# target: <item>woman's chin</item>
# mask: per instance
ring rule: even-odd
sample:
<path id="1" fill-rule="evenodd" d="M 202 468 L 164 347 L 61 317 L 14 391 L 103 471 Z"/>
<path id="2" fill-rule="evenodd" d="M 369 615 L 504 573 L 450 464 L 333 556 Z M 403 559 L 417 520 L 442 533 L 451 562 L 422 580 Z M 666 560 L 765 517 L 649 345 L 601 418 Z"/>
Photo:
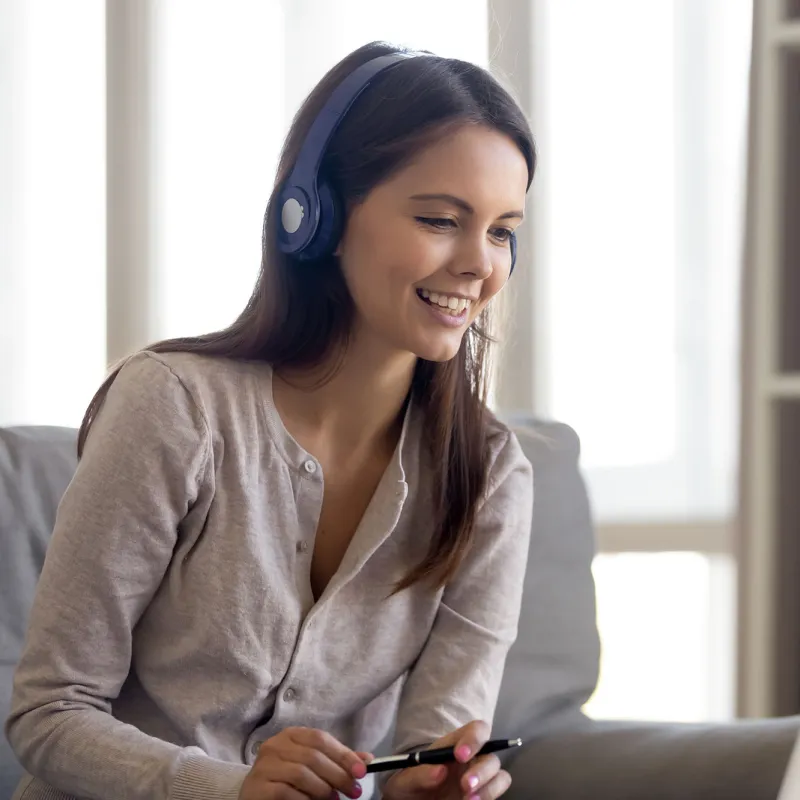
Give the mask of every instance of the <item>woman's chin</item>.
<path id="1" fill-rule="evenodd" d="M 417 357 L 427 361 L 443 363 L 453 359 L 458 353 L 461 343 L 462 336 L 441 337 L 438 341 L 428 341 L 420 343 L 411 350 Z"/>

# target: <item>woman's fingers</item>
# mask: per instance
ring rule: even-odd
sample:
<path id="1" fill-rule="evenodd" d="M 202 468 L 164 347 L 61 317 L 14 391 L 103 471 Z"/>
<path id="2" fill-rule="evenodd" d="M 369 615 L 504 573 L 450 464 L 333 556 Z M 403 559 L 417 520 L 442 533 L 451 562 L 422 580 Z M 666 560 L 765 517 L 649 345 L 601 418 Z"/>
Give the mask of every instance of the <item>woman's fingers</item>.
<path id="1" fill-rule="evenodd" d="M 360 757 L 328 733 L 311 728 L 291 728 L 263 743 L 260 751 L 263 761 L 261 771 L 268 780 L 293 787 L 311 797 L 327 798 L 332 788 L 352 798 L 360 797 L 361 789 L 357 779 L 366 775 L 366 767 Z"/>
<path id="2" fill-rule="evenodd" d="M 510 786 L 510 776 L 500 770 L 500 762 L 496 755 L 475 756 L 489 739 L 491 731 L 490 724 L 480 720 L 474 720 L 461 728 L 450 732 L 431 743 L 427 749 L 454 747 L 456 763 L 447 765 L 427 765 L 405 769 L 391 777 L 387 783 L 385 794 L 395 800 L 402 800 L 419 796 L 420 792 L 435 790 L 447 780 L 447 792 L 463 792 L 465 798 L 475 798 L 479 800 L 495 800 Z"/>
<path id="3" fill-rule="evenodd" d="M 366 773 L 366 765 L 359 755 L 345 746 L 329 733 L 314 728 L 292 728 L 290 732 L 290 738 L 293 743 L 301 747 L 324 755 L 331 762 L 337 765 L 350 777 L 358 779 L 363 778 Z"/>
<path id="4" fill-rule="evenodd" d="M 372 758 L 371 754 L 354 752 L 328 733 L 310 728 L 293 727 L 285 729 L 262 743 L 255 761 L 242 785 L 240 800 L 304 800 L 333 800 L 337 792 L 356 800 L 362 795 L 362 789 L 358 781 L 366 775 L 366 761 Z"/>
<path id="5" fill-rule="evenodd" d="M 466 796 L 477 794 L 479 792 L 494 779 L 501 769 L 501 763 L 498 757 L 494 754 L 490 754 L 478 758 L 469 764 L 460 782 L 461 786 Z"/>
<path id="6" fill-rule="evenodd" d="M 444 782 L 448 774 L 448 769 L 443 765 L 423 765 L 405 769 L 392 775 L 387 784 L 387 790 L 391 786 L 391 797 L 395 800 L 400 800 L 405 797 L 412 798 L 416 797 L 421 793 L 435 789 Z"/>
<path id="7" fill-rule="evenodd" d="M 281 798 L 281 800 L 308 800 L 307 795 L 289 785 L 276 782 L 267 782 L 265 786 L 266 790 L 263 795 L 259 792 L 259 797 L 263 796 Z"/>
<path id="8" fill-rule="evenodd" d="M 331 786 L 313 770 L 301 763 L 286 761 L 281 761 L 276 763 L 270 771 L 270 782 L 277 784 L 282 784 L 298 792 L 305 798 L 315 798 L 315 800 L 327 800 L 331 794 Z"/>
<path id="9" fill-rule="evenodd" d="M 458 732 L 458 736 L 454 747 L 457 761 L 463 764 L 472 759 L 489 739 L 491 729 L 487 722 L 479 720 L 475 720 L 462 727 Z"/>
<path id="10" fill-rule="evenodd" d="M 512 782 L 511 776 L 504 770 L 500 770 L 489 782 L 476 792 L 470 792 L 464 796 L 470 800 L 496 800 L 502 796 L 509 788 Z"/>
<path id="11" fill-rule="evenodd" d="M 355 800 L 360 797 L 362 790 L 357 780 L 343 769 L 341 765 L 333 761 L 324 753 L 320 751 L 306 748 L 288 754 L 286 763 L 299 769 L 293 773 L 300 780 L 308 773 L 312 775 L 325 785 L 327 791 L 333 789 Z M 298 786 L 294 781 L 288 781 L 293 785 Z M 307 780 L 305 786 L 311 785 Z"/>

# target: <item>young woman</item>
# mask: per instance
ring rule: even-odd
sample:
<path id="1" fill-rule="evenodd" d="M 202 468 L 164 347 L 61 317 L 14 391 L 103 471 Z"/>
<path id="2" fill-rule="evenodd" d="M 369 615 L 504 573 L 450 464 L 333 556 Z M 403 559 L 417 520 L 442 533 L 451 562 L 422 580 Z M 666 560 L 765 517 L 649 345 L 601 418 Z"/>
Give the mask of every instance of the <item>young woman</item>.
<path id="1" fill-rule="evenodd" d="M 79 437 L 80 464 L 61 504 L 30 620 L 28 640 L 16 676 L 7 736 L 28 774 L 16 797 L 110 800 L 327 800 L 335 791 L 358 799 L 371 752 L 395 723 L 397 750 L 454 745 L 458 763 L 396 771 L 381 788 L 388 800 L 497 798 L 511 783 L 495 755 L 474 757 L 487 738 L 508 647 L 515 637 L 531 522 L 532 474 L 514 436 L 490 415 L 484 403 L 488 312 L 513 269 L 514 228 L 520 223 L 536 160 L 530 131 L 517 105 L 487 72 L 469 63 L 422 54 L 405 57 L 376 42 L 353 52 L 324 77 L 303 106 L 289 132 L 264 225 L 262 270 L 251 301 L 229 329 L 204 336 L 161 342 L 130 358 L 107 379 L 89 406 Z M 309 164 L 320 187 L 321 221 L 311 247 L 296 243 L 318 219 L 293 182 Z M 337 88 L 366 84 L 350 107 L 330 109 Z M 392 63 L 365 82 L 359 68 L 393 52 Z M 333 118 L 331 138 L 315 140 Z"/>

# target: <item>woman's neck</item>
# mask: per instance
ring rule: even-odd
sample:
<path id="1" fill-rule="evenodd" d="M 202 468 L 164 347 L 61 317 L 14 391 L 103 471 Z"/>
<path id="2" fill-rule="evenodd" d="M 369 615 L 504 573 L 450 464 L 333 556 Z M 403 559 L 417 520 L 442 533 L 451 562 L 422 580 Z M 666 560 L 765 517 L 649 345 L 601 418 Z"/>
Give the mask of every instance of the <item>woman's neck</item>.
<path id="1" fill-rule="evenodd" d="M 376 447 L 394 447 L 401 427 L 403 410 L 410 388 L 417 357 L 409 353 L 389 353 L 384 349 L 353 340 L 342 358 L 333 357 L 330 361 L 311 369 L 286 369 L 276 373 L 273 383 L 274 402 L 287 428 L 298 439 L 317 443 L 321 449 L 355 453 Z"/>

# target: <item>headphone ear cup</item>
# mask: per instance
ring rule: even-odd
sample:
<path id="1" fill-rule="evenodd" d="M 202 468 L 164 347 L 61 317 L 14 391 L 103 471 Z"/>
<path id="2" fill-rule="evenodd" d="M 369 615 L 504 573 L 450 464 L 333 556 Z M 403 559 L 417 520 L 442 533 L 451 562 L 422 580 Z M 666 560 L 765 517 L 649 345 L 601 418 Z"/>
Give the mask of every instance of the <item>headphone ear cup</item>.
<path id="1" fill-rule="evenodd" d="M 343 222 L 343 211 L 338 197 L 327 182 L 321 181 L 318 185 L 319 219 L 317 230 L 313 238 L 308 244 L 297 256 L 300 260 L 309 261 L 321 258 L 334 252 L 342 232 Z"/>

